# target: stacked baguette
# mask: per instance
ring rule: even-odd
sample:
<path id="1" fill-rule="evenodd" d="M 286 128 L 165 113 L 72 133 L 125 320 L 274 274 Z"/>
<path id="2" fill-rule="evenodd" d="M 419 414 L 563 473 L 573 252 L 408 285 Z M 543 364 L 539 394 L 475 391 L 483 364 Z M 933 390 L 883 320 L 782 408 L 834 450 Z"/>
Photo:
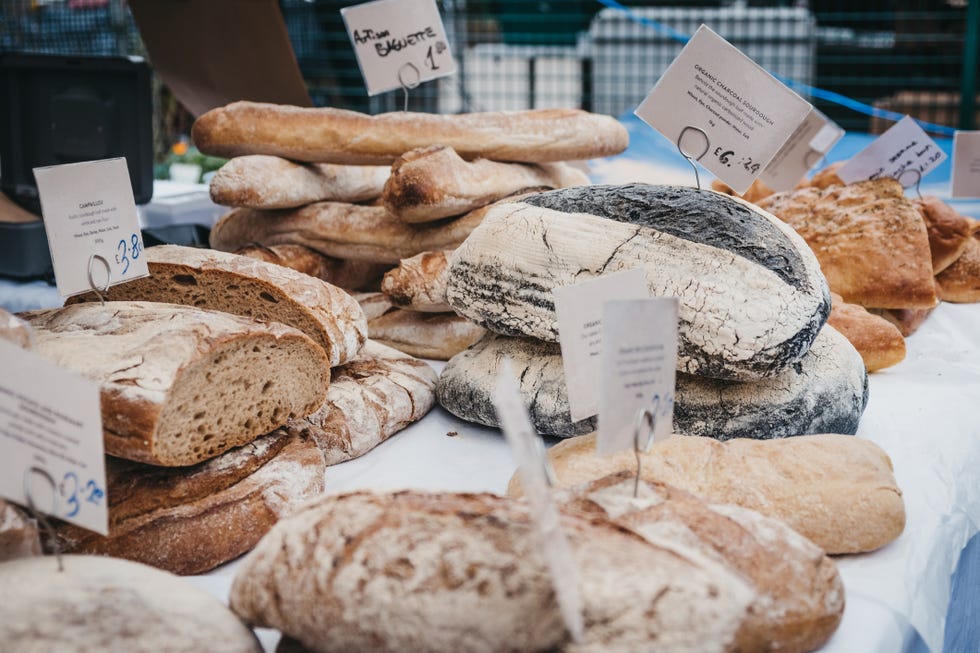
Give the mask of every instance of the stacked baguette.
<path id="1" fill-rule="evenodd" d="M 382 273 L 390 269 L 380 288 L 389 304 L 368 322 L 371 337 L 409 354 L 445 360 L 478 339 L 483 331 L 455 314 L 443 299 L 445 255 L 460 244 L 482 220 L 489 205 L 527 189 L 553 189 L 589 183 L 585 173 L 563 162 L 620 153 L 628 144 L 625 129 L 612 118 L 571 110 L 534 111 L 446 116 L 402 112 L 372 116 L 328 108 L 311 109 L 244 102 L 238 102 L 205 114 L 194 124 L 193 139 L 202 152 L 233 157 L 211 180 L 211 198 L 217 203 L 234 207 L 212 230 L 211 245 L 219 250 L 234 251 L 310 271 L 348 290 L 377 290 Z"/>
<path id="2" fill-rule="evenodd" d="M 537 432 L 565 438 L 594 430 L 595 418 L 572 422 L 567 398 L 552 290 L 631 267 L 643 269 L 651 296 L 677 296 L 680 305 L 678 372 L 673 425 L 676 433 L 726 439 L 736 437 L 780 437 L 819 432 L 854 433 L 867 400 L 867 379 L 861 359 L 844 338 L 824 325 L 830 309 L 829 292 L 814 255 L 798 235 L 777 219 L 749 204 L 710 191 L 636 184 L 624 186 L 589 186 L 545 192 L 492 208 L 485 219 L 451 258 L 446 296 L 451 307 L 491 332 L 471 348 L 451 359 L 444 369 L 436 391 L 441 405 L 461 418 L 491 426 L 498 426 L 490 395 L 502 359 L 511 359 Z"/>

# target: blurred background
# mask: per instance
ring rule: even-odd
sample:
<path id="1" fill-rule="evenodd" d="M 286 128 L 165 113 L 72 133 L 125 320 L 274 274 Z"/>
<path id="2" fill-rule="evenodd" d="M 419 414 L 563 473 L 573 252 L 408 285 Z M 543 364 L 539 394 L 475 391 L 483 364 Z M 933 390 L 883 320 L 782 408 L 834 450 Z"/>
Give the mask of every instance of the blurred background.
<path id="1" fill-rule="evenodd" d="M 965 0 L 752 0 L 733 3 L 692 0 L 623 3 L 629 13 L 594 0 L 446 0 L 438 2 L 459 68 L 455 76 L 425 84 L 411 93 L 409 109 L 443 113 L 573 106 L 618 116 L 632 111 L 683 46 L 663 30 L 664 25 L 689 36 L 704 22 L 771 72 L 872 106 L 908 114 L 928 122 L 960 129 L 977 129 L 978 25 Z M 98 55 L 146 55 L 140 36 L 125 0 L 2 0 L 0 7 L 0 51 Z M 353 0 L 279 0 L 279 4 L 298 64 L 314 105 L 348 108 L 370 113 L 402 109 L 402 91 L 367 97 L 339 11 Z M 158 176 L 165 176 L 168 163 L 195 155 L 187 140 L 193 118 L 158 79 L 154 79 L 154 148 Z M 880 133 L 893 123 L 801 91 L 826 114 L 847 130 Z M 214 34 L 215 47 L 220 47 L 221 34 Z"/>

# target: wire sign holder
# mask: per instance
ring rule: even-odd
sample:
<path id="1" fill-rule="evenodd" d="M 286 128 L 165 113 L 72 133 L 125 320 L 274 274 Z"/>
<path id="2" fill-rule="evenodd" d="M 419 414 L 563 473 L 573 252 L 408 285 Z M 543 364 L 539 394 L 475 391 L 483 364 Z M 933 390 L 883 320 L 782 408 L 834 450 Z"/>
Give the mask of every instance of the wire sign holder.
<path id="1" fill-rule="evenodd" d="M 700 161 L 708 152 L 710 148 L 710 140 L 707 134 L 703 129 L 693 126 L 685 126 L 681 131 L 677 138 L 676 145 L 678 151 L 688 162 L 694 171 L 696 182 L 696 188 L 702 191 L 698 169 L 695 161 Z M 702 152 L 696 157 L 686 152 L 683 148 L 682 144 L 685 134 L 689 131 L 700 133 L 704 138 L 705 144 Z"/>

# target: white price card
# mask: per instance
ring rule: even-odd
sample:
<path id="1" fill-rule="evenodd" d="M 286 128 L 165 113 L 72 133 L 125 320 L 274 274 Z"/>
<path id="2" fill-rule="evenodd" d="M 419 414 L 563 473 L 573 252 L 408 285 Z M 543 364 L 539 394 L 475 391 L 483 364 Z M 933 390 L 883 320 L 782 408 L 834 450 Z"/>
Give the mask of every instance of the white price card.
<path id="1" fill-rule="evenodd" d="M 499 423 L 518 465 L 518 469 L 531 513 L 538 546 L 551 574 L 558 605 L 569 632 L 576 644 L 584 640 L 584 623 L 579 570 L 560 522 L 560 514 L 550 492 L 550 483 L 547 471 L 549 464 L 542 441 L 533 428 L 519 389 L 510 359 L 505 358 L 500 365 L 493 395 L 493 401 Z"/>
<path id="2" fill-rule="evenodd" d="M 773 158 L 760 175 L 760 179 L 775 191 L 783 191 L 793 189 L 808 172 L 818 164 L 822 158 L 844 135 L 845 131 L 816 109 L 813 109 Z"/>
<path id="3" fill-rule="evenodd" d="M 403 87 L 414 88 L 419 83 L 454 74 L 456 66 L 435 0 L 376 0 L 341 9 L 341 14 L 346 26 L 369 96 Z"/>
<path id="4" fill-rule="evenodd" d="M 653 441 L 667 439 L 673 431 L 673 411 L 677 360 L 678 302 L 676 298 L 661 297 L 650 299 L 606 302 L 603 316 L 601 389 L 598 422 L 597 451 L 600 456 L 634 447 L 636 416 L 645 409 L 650 409 L 655 420 Z"/>
<path id="5" fill-rule="evenodd" d="M 54 365 L 36 354 L 0 339 L 0 367 L 5 371 L 0 377 L 0 479 L 0 495 L 26 506 L 28 491 L 37 510 L 104 535 L 108 534 L 105 464 L 99 388 L 96 383 Z"/>
<path id="6" fill-rule="evenodd" d="M 951 183 L 951 197 L 958 198 L 980 198 L 980 131 L 957 131 L 954 133 L 952 174 Z"/>
<path id="7" fill-rule="evenodd" d="M 104 160 L 60 165 L 34 169 L 58 291 L 64 297 L 83 293 L 95 287 L 100 289 L 149 275 L 128 168 L 124 157 Z"/>
<path id="8" fill-rule="evenodd" d="M 899 121 L 840 167 L 836 174 L 847 184 L 890 176 L 906 187 L 914 186 L 930 172 L 942 163 L 948 157 L 941 149 L 909 115 Z"/>
<path id="9" fill-rule="evenodd" d="M 671 64 L 651 91 L 635 111 L 636 115 L 673 142 L 738 193 L 744 193 L 810 112 L 811 105 L 713 31 L 702 25 Z"/>
<path id="10" fill-rule="evenodd" d="M 598 412 L 599 382 L 601 368 L 602 318 L 605 301 L 614 300 L 641 299 L 649 297 L 644 270 L 635 269 L 600 276 L 578 284 L 556 288 L 553 292 L 558 325 L 564 371 L 572 420 L 577 421 L 589 418 Z"/>

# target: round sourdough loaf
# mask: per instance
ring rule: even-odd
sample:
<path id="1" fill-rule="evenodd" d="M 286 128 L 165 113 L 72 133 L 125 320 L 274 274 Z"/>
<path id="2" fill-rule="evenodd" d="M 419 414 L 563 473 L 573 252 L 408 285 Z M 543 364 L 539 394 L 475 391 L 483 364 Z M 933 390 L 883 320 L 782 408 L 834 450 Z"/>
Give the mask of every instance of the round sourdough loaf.
<path id="1" fill-rule="evenodd" d="M 60 572 L 55 557 L 31 557 L 0 563 L 0 603 L 4 606 L 0 626 L 0 639 L 5 650 L 57 653 L 67 651 L 111 653 L 186 653 L 190 651 L 207 651 L 217 653 L 261 653 L 262 648 L 252 632 L 230 611 L 210 594 L 171 574 L 134 562 L 98 556 L 64 555 L 64 570 Z"/>
<path id="2" fill-rule="evenodd" d="M 850 343 L 832 328 L 824 327 L 805 357 L 779 374 L 762 380 L 741 382 L 707 378 L 677 373 L 673 429 L 678 434 L 706 436 L 722 440 L 745 437 L 767 439 L 826 432 L 855 434 L 867 401 L 867 376 L 862 358 Z M 580 435 L 595 429 L 595 417 L 572 423 L 559 344 L 525 338 L 515 338 L 489 334 L 474 345 L 449 360 L 441 373 L 436 392 L 440 405 L 462 419 L 494 427 L 499 426 L 492 400 L 494 384 L 501 362 L 505 357 L 510 359 L 534 427 L 539 433 L 561 437 Z"/>
<path id="3" fill-rule="evenodd" d="M 670 296 L 679 298 L 678 370 L 689 374 L 737 380 L 750 380 L 775 375 L 800 359 L 809 348 L 830 312 L 829 290 L 813 252 L 794 231 L 775 217 L 743 201 L 712 191 L 689 188 L 633 184 L 622 186 L 588 186 L 545 192 L 493 208 L 451 258 L 447 299 L 455 311 L 500 334 L 559 340 L 552 290 L 620 270 L 643 269 L 651 296 Z"/>

